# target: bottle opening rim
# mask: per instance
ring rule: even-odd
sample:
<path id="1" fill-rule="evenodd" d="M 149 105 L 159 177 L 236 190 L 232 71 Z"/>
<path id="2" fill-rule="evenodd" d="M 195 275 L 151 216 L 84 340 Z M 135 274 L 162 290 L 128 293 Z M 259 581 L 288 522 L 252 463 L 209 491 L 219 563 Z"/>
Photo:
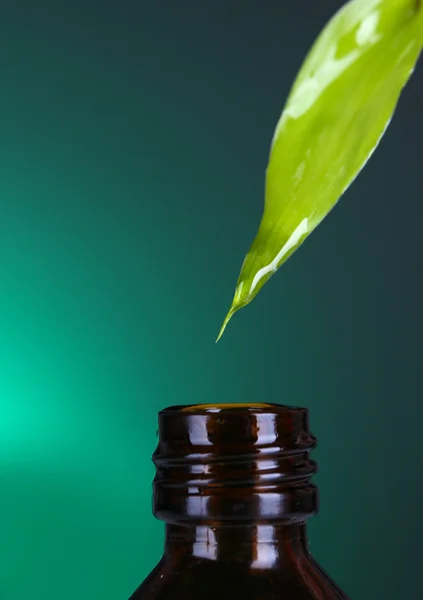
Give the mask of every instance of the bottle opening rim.
<path id="1" fill-rule="evenodd" d="M 181 414 L 199 414 L 228 413 L 240 412 L 247 413 L 261 412 L 270 413 L 299 412 L 309 412 L 305 408 L 273 403 L 241 403 L 214 403 L 179 405 L 171 406 L 160 411 L 160 415 L 180 413 Z"/>

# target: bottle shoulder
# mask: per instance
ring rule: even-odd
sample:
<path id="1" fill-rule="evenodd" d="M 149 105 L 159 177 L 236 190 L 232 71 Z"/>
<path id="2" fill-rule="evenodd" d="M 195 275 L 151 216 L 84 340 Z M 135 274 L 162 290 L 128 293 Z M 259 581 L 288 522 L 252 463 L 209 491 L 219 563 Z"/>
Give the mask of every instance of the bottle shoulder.
<path id="1" fill-rule="evenodd" d="M 297 569 L 251 569 L 244 565 L 228 564 L 206 560 L 192 561 L 185 561 L 180 564 L 170 564 L 163 561 L 153 570 L 144 582 L 134 593 L 129 600 L 232 600 L 237 597 L 246 600 L 350 600 L 316 563 L 310 559 L 299 565 Z"/>

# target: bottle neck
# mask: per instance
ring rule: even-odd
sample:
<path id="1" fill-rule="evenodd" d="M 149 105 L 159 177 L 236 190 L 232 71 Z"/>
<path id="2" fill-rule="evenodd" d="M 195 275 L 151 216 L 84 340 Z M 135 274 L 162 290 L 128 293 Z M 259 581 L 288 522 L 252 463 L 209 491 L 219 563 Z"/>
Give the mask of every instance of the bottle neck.
<path id="1" fill-rule="evenodd" d="M 309 555 L 306 528 L 305 522 L 289 524 L 252 524 L 248 526 L 208 525 L 182 525 L 167 524 L 166 530 L 165 556 L 169 558 L 205 560 L 226 563 L 236 563 L 245 565 L 252 569 L 275 569 L 289 564 L 296 563 Z"/>
<path id="2" fill-rule="evenodd" d="M 307 410 L 279 405 L 255 405 L 231 405 L 227 408 L 202 406 L 169 408 L 159 413 L 159 441 L 153 457 L 156 468 L 153 509 L 156 517 L 170 524 L 207 525 L 211 523 L 232 526 L 266 522 L 270 525 L 301 523 L 318 511 L 318 492 L 310 480 L 316 471 L 316 463 L 309 457 L 317 441 L 309 430 Z"/>

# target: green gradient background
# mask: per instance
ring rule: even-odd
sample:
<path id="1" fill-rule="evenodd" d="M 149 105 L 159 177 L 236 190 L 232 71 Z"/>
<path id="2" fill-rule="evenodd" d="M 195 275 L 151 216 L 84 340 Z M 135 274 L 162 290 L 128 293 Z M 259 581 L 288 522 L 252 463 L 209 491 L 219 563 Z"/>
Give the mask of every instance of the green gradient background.
<path id="1" fill-rule="evenodd" d="M 422 311 L 421 178 L 423 159 L 423 64 L 417 69 L 384 141 L 368 166 L 334 211 L 248 308 L 237 314 L 219 346 L 213 343 L 233 292 L 238 270 L 261 217 L 264 173 L 271 136 L 289 87 L 313 38 L 341 2 L 331 1 L 111 1 L 33 2 L 18 0 L 2 4 L 0 23 L 1 114 L 0 165 L 0 598 L 7 600 L 126 599 L 160 557 L 163 527 L 151 517 L 151 454 L 155 447 L 156 411 L 172 403 L 272 400 L 310 407 L 312 429 L 321 442 L 316 454 L 320 467 L 321 513 L 310 525 L 313 554 L 354 600 L 422 598 L 423 588 L 419 571 L 423 528 L 419 509 L 423 500 L 421 426 Z"/>

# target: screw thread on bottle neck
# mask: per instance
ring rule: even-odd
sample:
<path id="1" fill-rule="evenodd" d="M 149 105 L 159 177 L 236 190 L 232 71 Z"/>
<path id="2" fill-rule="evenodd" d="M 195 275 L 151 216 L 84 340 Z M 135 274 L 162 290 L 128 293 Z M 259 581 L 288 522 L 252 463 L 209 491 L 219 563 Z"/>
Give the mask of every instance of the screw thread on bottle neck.
<path id="1" fill-rule="evenodd" d="M 159 442 L 153 457 L 156 468 L 154 484 L 154 512 L 156 517 L 169 523 L 218 524 L 233 525 L 247 523 L 303 522 L 318 511 L 318 492 L 309 480 L 316 471 L 316 465 L 309 456 L 317 441 L 309 431 L 308 410 L 275 404 L 234 404 L 230 405 L 201 405 L 167 408 L 159 414 Z"/>

